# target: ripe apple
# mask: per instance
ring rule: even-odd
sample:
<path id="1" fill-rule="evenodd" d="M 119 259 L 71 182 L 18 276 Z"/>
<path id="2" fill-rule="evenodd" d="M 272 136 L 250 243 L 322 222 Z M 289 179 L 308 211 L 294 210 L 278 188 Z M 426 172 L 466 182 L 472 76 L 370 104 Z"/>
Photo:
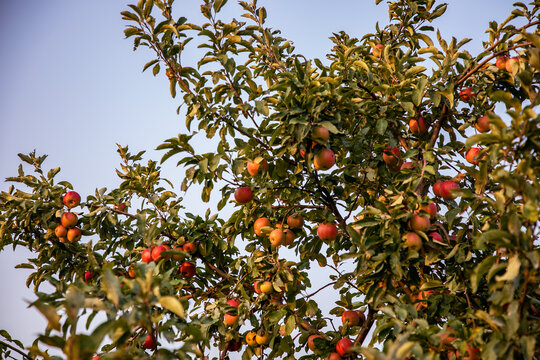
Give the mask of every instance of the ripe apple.
<path id="1" fill-rule="evenodd" d="M 330 354 L 326 360 L 340 360 L 342 359 L 340 355 L 337 353 L 334 352 Z"/>
<path id="2" fill-rule="evenodd" d="M 237 323 L 239 317 L 238 315 L 226 314 L 228 313 L 224 314 L 224 323 L 229 326 L 231 326 Z"/>
<path id="3" fill-rule="evenodd" d="M 441 188 L 443 181 L 438 181 L 433 184 L 433 192 L 435 196 L 441 197 Z"/>
<path id="4" fill-rule="evenodd" d="M 341 356 L 344 356 L 350 353 L 353 346 L 354 345 L 351 340 L 347 338 L 343 338 L 338 341 L 336 345 L 336 349 L 337 353 Z"/>
<path id="5" fill-rule="evenodd" d="M 155 349 L 157 344 L 155 339 L 152 335 L 148 335 L 145 340 L 142 346 L 145 349 Z"/>
<path id="6" fill-rule="evenodd" d="M 308 347 L 311 351 L 315 351 L 317 348 L 314 342 L 314 340 L 317 338 L 321 338 L 322 340 L 322 336 L 317 334 L 313 334 L 308 337 L 307 343 Z"/>
<path id="7" fill-rule="evenodd" d="M 465 157 L 468 162 L 472 164 L 477 165 L 479 164 L 479 155 L 482 150 L 479 148 L 475 147 L 471 147 L 466 153 Z"/>
<path id="8" fill-rule="evenodd" d="M 455 198 L 457 196 L 452 193 L 452 190 L 455 190 L 460 188 L 458 184 L 455 182 L 451 180 L 447 180 L 442 183 L 440 189 L 440 195 L 443 199 L 447 200 L 451 200 Z"/>
<path id="9" fill-rule="evenodd" d="M 246 343 L 250 346 L 257 346 L 256 338 L 257 334 L 256 332 L 252 331 L 251 331 L 247 333 L 245 337 Z"/>
<path id="10" fill-rule="evenodd" d="M 501 56 L 497 58 L 495 66 L 500 70 L 505 70 L 506 68 L 506 64 L 508 59 L 509 58 L 505 56 Z"/>
<path id="11" fill-rule="evenodd" d="M 287 246 L 291 245 L 294 242 L 295 236 L 294 232 L 289 229 L 286 229 L 282 231 L 285 233 L 285 239 L 282 245 Z"/>
<path id="12" fill-rule="evenodd" d="M 144 249 L 141 255 L 141 260 L 146 263 L 150 263 L 152 260 L 152 249 L 150 248 Z"/>
<path id="13" fill-rule="evenodd" d="M 185 242 L 183 246 L 183 251 L 192 255 L 196 252 L 198 248 L 198 244 L 194 242 Z"/>
<path id="14" fill-rule="evenodd" d="M 518 67 L 520 62 L 520 57 L 512 57 L 508 59 L 505 64 L 505 67 L 508 72 L 512 72 L 513 70 L 513 65 L 516 64 L 517 64 Z"/>
<path id="15" fill-rule="evenodd" d="M 136 272 L 134 267 L 132 266 L 130 266 L 128 270 L 128 276 L 133 279 L 134 278 L 136 277 Z"/>
<path id="16" fill-rule="evenodd" d="M 479 132 L 484 133 L 489 131 L 490 129 L 490 121 L 488 116 L 485 115 L 477 119 L 475 126 L 475 127 Z"/>
<path id="17" fill-rule="evenodd" d="M 467 102 L 471 100 L 475 97 L 476 94 L 472 93 L 472 89 L 468 87 L 463 89 L 459 92 L 459 96 L 461 100 Z"/>
<path id="18" fill-rule="evenodd" d="M 247 164 L 247 169 L 248 173 L 252 176 L 256 176 L 261 166 L 266 172 L 268 169 L 268 163 L 266 159 L 263 159 L 259 158 L 252 161 L 248 161 Z"/>
<path id="19" fill-rule="evenodd" d="M 247 203 L 251 201 L 253 197 L 253 193 L 252 191 L 249 187 L 245 186 L 243 187 L 237 188 L 234 193 L 234 197 L 237 202 L 241 204 L 243 204 Z"/>
<path id="20" fill-rule="evenodd" d="M 415 166 L 417 165 L 412 162 L 405 162 L 401 165 L 400 170 L 410 169 L 414 169 L 412 168 L 417 167 Z"/>
<path id="21" fill-rule="evenodd" d="M 255 234 L 259 236 L 263 236 L 262 228 L 265 227 L 269 227 L 272 225 L 271 224 L 268 218 L 264 217 L 261 217 L 254 221 L 254 230 Z"/>
<path id="22" fill-rule="evenodd" d="M 230 299 L 228 300 L 227 300 L 226 304 L 233 307 L 238 308 L 238 307 L 240 304 L 240 302 L 236 299 Z"/>
<path id="23" fill-rule="evenodd" d="M 61 224 L 67 229 L 69 229 L 75 227 L 78 221 L 78 219 L 76 215 L 74 213 L 70 212 L 64 212 L 61 218 Z"/>
<path id="24" fill-rule="evenodd" d="M 382 53 L 384 48 L 383 44 L 376 44 L 372 49 L 372 55 L 376 57 L 380 57 Z"/>
<path id="25" fill-rule="evenodd" d="M 115 206 L 116 211 L 117 210 L 123 212 L 126 210 L 127 206 L 125 203 L 121 203 Z"/>
<path id="26" fill-rule="evenodd" d="M 151 252 L 151 256 L 153 261 L 158 262 L 161 258 L 162 260 L 162 256 L 161 253 L 164 251 L 166 251 L 166 249 L 164 246 L 160 245 L 155 247 L 154 247 Z"/>
<path id="27" fill-rule="evenodd" d="M 55 235 L 59 238 L 66 238 L 68 230 L 63 226 L 62 225 L 58 225 L 55 229 Z"/>
<path id="28" fill-rule="evenodd" d="M 100 360 L 100 357 L 99 356 L 95 356 L 90 360 Z"/>
<path id="29" fill-rule="evenodd" d="M 420 206 L 420 210 L 427 212 L 429 215 L 430 219 L 434 219 L 436 216 L 438 211 L 437 206 L 434 202 L 427 204 L 423 204 Z"/>
<path id="30" fill-rule="evenodd" d="M 329 131 L 323 126 L 317 126 L 312 129 L 312 136 L 313 140 L 319 143 L 323 143 L 329 140 Z"/>
<path id="31" fill-rule="evenodd" d="M 358 326 L 360 323 L 360 317 L 356 311 L 352 310 L 347 310 L 343 312 L 342 317 L 342 321 L 343 325 L 352 326 Z"/>
<path id="32" fill-rule="evenodd" d="M 431 225 L 430 221 L 429 216 L 422 216 L 418 214 L 414 213 L 413 213 L 410 219 L 409 224 L 411 229 L 415 231 L 420 231 L 425 232 Z"/>
<path id="33" fill-rule="evenodd" d="M 67 231 L 67 240 L 70 242 L 76 242 L 80 240 L 82 235 L 81 229 L 77 228 L 72 228 Z"/>
<path id="34" fill-rule="evenodd" d="M 413 232 L 408 232 L 404 237 L 406 245 L 413 250 L 419 251 L 422 247 L 422 240 L 420 236 Z"/>
<path id="35" fill-rule="evenodd" d="M 387 146 L 383 152 L 382 157 L 383 157 L 383 161 L 387 164 L 388 168 L 393 171 L 397 171 L 400 169 L 402 160 L 401 159 L 401 153 L 399 149 L 400 148 L 395 147 L 391 148 L 390 146 Z"/>
<path id="36" fill-rule="evenodd" d="M 64 195 L 63 199 L 63 203 L 69 208 L 72 208 L 80 204 L 81 198 L 79 194 L 77 192 L 73 191 L 69 191 Z"/>
<path id="37" fill-rule="evenodd" d="M 315 169 L 320 170 L 327 170 L 331 168 L 335 163 L 335 155 L 333 151 L 329 149 L 324 148 L 318 152 L 315 156 L 313 162 Z"/>
<path id="38" fill-rule="evenodd" d="M 322 240 L 334 240 L 337 238 L 338 234 L 338 230 L 335 224 L 333 223 L 320 223 L 317 230 L 318 237 Z"/>
<path id="39" fill-rule="evenodd" d="M 260 283 L 259 287 L 261 292 L 267 294 L 273 291 L 273 287 L 271 282 L 269 281 L 265 281 L 261 283 Z"/>
<path id="40" fill-rule="evenodd" d="M 236 339 L 231 339 L 227 344 L 227 351 L 231 352 L 235 352 L 240 350 L 242 347 L 242 343 L 240 340 Z"/>
<path id="41" fill-rule="evenodd" d="M 287 225 L 292 229 L 296 228 L 300 228 L 303 226 L 304 222 L 303 216 L 299 214 L 296 214 L 288 216 L 287 221 Z"/>
<path id="42" fill-rule="evenodd" d="M 432 240 L 433 241 L 441 243 L 443 242 L 443 239 L 441 235 L 437 232 L 433 232 L 429 233 L 429 236 Z"/>
<path id="43" fill-rule="evenodd" d="M 426 301 L 429 296 L 435 293 L 434 292 L 433 290 L 422 290 L 424 291 L 420 291 L 417 298 L 420 301 Z"/>
<path id="44" fill-rule="evenodd" d="M 284 231 L 280 229 L 275 229 L 269 234 L 269 238 L 272 245 L 277 246 L 278 246 L 285 242 L 286 238 L 286 235 Z"/>
<path id="45" fill-rule="evenodd" d="M 269 343 L 270 341 L 270 335 L 265 331 L 259 331 L 256 336 L 256 340 L 257 344 L 261 345 L 265 345 Z"/>
<path id="46" fill-rule="evenodd" d="M 420 116 L 416 119 L 410 119 L 409 122 L 409 128 L 411 132 L 412 133 L 418 136 L 422 135 L 426 133 L 428 129 L 428 125 L 424 118 Z"/>
<path id="47" fill-rule="evenodd" d="M 94 276 L 94 273 L 86 271 L 85 271 L 84 276 L 84 280 L 87 284 Z"/>
<path id="48" fill-rule="evenodd" d="M 181 265 L 180 269 L 181 275 L 186 278 L 190 278 L 194 276 L 196 272 L 196 267 L 193 263 L 189 262 L 185 262 Z"/>
<path id="49" fill-rule="evenodd" d="M 257 294 L 261 294 L 262 292 L 260 287 L 261 283 L 261 281 L 257 280 L 254 283 L 254 289 Z"/>

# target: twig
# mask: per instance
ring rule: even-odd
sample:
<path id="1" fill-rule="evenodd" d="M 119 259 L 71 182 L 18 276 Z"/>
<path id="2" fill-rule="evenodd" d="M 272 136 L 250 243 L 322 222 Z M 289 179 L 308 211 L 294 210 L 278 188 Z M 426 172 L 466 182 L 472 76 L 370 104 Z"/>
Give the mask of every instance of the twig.
<path id="1" fill-rule="evenodd" d="M 1 344 L 11 349 L 16 352 L 22 356 L 26 359 L 31 360 L 33 360 L 33 358 L 28 355 L 20 350 L 9 344 L 5 342 L 0 340 L 0 344 Z"/>
<path id="2" fill-rule="evenodd" d="M 372 305 L 368 305 L 368 315 L 366 321 L 366 325 L 362 327 L 362 328 L 354 342 L 354 346 L 362 345 L 372 326 L 374 322 L 374 309 L 370 306 Z"/>

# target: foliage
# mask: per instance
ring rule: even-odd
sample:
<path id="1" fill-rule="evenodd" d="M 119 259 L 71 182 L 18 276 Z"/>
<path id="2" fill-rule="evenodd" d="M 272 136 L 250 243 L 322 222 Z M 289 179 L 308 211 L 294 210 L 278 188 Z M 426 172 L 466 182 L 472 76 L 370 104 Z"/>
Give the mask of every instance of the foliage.
<path id="1" fill-rule="evenodd" d="M 167 140 L 157 147 L 165 152 L 160 162 L 143 163 L 143 152 L 134 154 L 119 145 L 121 186 L 109 192 L 105 187 L 86 197 L 76 210 L 83 236 L 82 242 L 60 242 L 54 231 L 66 209 L 61 198 L 73 185 L 56 179 L 60 169 L 43 170 L 44 156 L 19 154 L 22 162 L 18 175 L 6 180 L 18 184 L 0 195 L 0 247 L 24 246 L 36 255 L 18 267 L 34 269 L 27 282 L 36 292 L 35 307 L 48 319 L 48 327 L 28 349 L 26 357 L 52 359 L 43 345 L 60 349 L 68 359 L 88 359 L 97 354 L 104 359 L 184 358 L 228 357 L 237 341 L 243 341 L 241 357 L 326 359 L 342 337 L 352 338 L 355 347 L 349 358 L 384 359 L 494 358 L 540 359 L 539 227 L 540 119 L 536 112 L 540 75 L 540 37 L 538 31 L 540 3 L 518 4 L 504 23 L 490 22 L 485 50 L 477 56 L 461 49 L 468 40 L 445 40 L 430 24 L 444 14 L 447 5 L 430 0 L 389 1 L 390 25 L 358 40 L 342 32 L 332 35 L 334 46 L 325 59 L 305 59 L 280 32 L 265 25 L 266 10 L 255 1 L 238 1 L 243 21 L 219 19 L 226 0 L 204 0 L 201 8 L 206 24 L 192 24 L 185 18 L 173 19 L 173 0 L 141 0 L 122 14 L 135 47 L 148 46 L 157 56 L 143 67 L 158 75 L 164 66 L 173 98 L 180 90 L 189 132 Z M 161 177 L 161 163 L 175 159 L 186 171 L 180 191 L 200 187 L 202 201 L 219 196 L 218 211 L 235 204 L 228 219 L 208 212 L 203 216 L 191 214 L 168 180 Z M 309 269 L 315 264 L 327 268 L 339 300 L 329 314 L 323 313 L 310 294 Z M 296 252 L 298 259 L 285 259 L 266 235 L 296 213 L 304 216 L 304 227 L 292 229 L 296 238 L 288 247 Z M 359 325 L 334 328 L 328 316 L 339 316 L 347 309 L 360 310 L 368 316 Z M 444 198 L 432 193 L 432 185 L 443 180 L 453 180 L 460 188 Z M 426 229 L 416 230 L 413 217 L 429 218 L 427 204 L 435 203 L 439 210 Z M 333 151 L 337 163 L 328 170 L 314 163 L 324 148 Z M 205 51 L 197 64 L 184 65 L 180 58 L 193 45 Z M 159 261 L 141 262 L 142 251 L 168 244 Z M 247 346 L 244 338 L 251 330 L 270 337 L 267 345 Z M 250 187 L 255 197 L 244 204 L 231 198 L 238 187 Z M 338 237 L 326 239 L 317 230 L 322 223 L 335 223 L 339 230 Z M 1 353 L 24 348 L 2 330 Z M 253 232 L 254 221 L 263 216 L 271 221 L 260 237 Z M 196 277 L 186 277 L 179 265 L 188 260 L 196 265 Z M 203 134 L 214 149 L 202 154 L 194 141 Z M 428 131 L 411 131 L 409 121 L 427 121 Z M 467 150 L 480 146 L 477 162 L 464 161 Z M 417 248 L 406 241 L 408 232 L 419 235 L 423 246 Z M 489 120 L 489 131 L 479 132 L 474 128 L 485 114 Z M 315 333 L 323 336 L 315 340 L 315 351 L 306 350 L 307 338 Z M 259 294 L 258 281 L 271 281 L 271 292 Z M 149 335 L 160 342 L 156 350 L 142 346 Z M 249 162 L 260 164 L 255 176 L 245 170 Z M 501 69 L 494 60 L 514 55 Z M 238 315 L 240 320 L 228 326 L 223 318 Z M 198 245 L 193 255 L 186 251 L 185 242 Z M 329 131 L 329 139 L 316 135 L 321 126 Z M 401 149 L 395 156 L 387 152 L 387 147 Z M 52 286 L 49 292 L 39 290 L 42 283 Z M 237 298 L 239 307 L 226 302 Z"/>

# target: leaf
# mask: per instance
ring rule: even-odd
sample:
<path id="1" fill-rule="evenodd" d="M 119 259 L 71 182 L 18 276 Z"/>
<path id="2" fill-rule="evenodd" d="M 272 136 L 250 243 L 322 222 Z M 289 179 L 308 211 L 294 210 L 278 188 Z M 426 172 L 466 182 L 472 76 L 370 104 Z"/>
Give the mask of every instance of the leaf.
<path id="1" fill-rule="evenodd" d="M 183 318 L 185 317 L 185 312 L 183 307 L 181 303 L 176 297 L 170 296 L 164 296 L 159 298 L 159 301 L 162 306 L 168 310 L 174 313 L 180 317 Z"/>
<path id="2" fill-rule="evenodd" d="M 508 263 L 507 269 L 505 273 L 501 276 L 497 276 L 495 277 L 496 281 L 510 281 L 515 279 L 519 274 L 521 263 L 519 259 L 518 255 L 513 255 L 515 256 L 511 257 Z"/>
<path id="3" fill-rule="evenodd" d="M 48 322 L 48 326 L 53 329 L 59 331 L 60 329 L 60 316 L 56 313 L 56 308 L 48 304 L 43 303 L 43 302 L 39 300 L 31 304 L 34 306 L 45 316 Z"/>
<path id="4" fill-rule="evenodd" d="M 119 305 L 120 284 L 118 280 L 111 270 L 112 265 L 108 265 L 105 269 L 102 281 L 102 285 L 103 289 L 107 294 L 107 298 L 117 306 Z"/>

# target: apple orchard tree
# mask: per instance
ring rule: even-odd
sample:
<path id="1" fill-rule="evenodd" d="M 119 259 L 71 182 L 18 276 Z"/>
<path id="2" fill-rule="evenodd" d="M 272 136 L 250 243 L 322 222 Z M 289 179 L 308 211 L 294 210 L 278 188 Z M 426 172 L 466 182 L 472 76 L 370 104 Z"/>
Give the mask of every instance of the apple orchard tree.
<path id="1" fill-rule="evenodd" d="M 304 58 L 278 31 L 265 26 L 266 10 L 254 0 L 238 2 L 238 19 L 222 19 L 221 12 L 226 0 L 204 0 L 200 8 L 206 23 L 196 24 L 171 17 L 173 0 L 141 0 L 121 14 L 127 23 L 126 36 L 151 50 L 154 58 L 143 67 L 168 76 L 171 95 L 181 99 L 188 131 L 161 143 L 162 161 L 142 161 L 142 154 L 119 146 L 121 186 L 117 189 L 97 191 L 81 200 L 69 182 L 56 180 L 60 168 L 44 169 L 45 156 L 19 154 L 23 162 L 8 191 L 0 194 L 0 247 L 25 247 L 35 254 L 19 267 L 33 270 L 26 284 L 33 287 L 38 300 L 31 304 L 47 318 L 48 325 L 34 343 L 26 348 L 5 331 L 0 332 L 0 353 L 5 357 L 57 359 L 46 350 L 54 347 L 69 359 L 186 359 L 191 358 L 334 359 L 540 359 L 539 214 L 540 186 L 540 118 L 535 111 L 539 102 L 540 62 L 539 1 L 526 5 L 518 2 L 504 23 L 490 22 L 483 52 L 475 55 L 461 49 L 468 40 L 445 39 L 432 25 L 447 9 L 433 0 L 404 0 L 388 2 L 390 25 L 358 39 L 341 32 L 332 35 L 333 47 L 324 60 Z M 174 164 L 186 169 L 180 190 L 201 189 L 202 200 L 220 197 L 217 209 L 232 208 L 230 217 L 191 214 L 168 180 L 160 176 L 161 163 Z M 319 266 L 332 276 L 323 289 L 333 288 L 338 300 L 330 313 L 322 311 L 312 296 L 323 288 L 310 287 L 309 270 Z M 197 64 L 182 63 L 182 54 L 198 46 L 203 52 Z M 195 139 L 202 134 L 211 139 L 206 149 L 197 148 Z M 282 255 L 286 247 L 297 254 L 293 259 Z"/>

